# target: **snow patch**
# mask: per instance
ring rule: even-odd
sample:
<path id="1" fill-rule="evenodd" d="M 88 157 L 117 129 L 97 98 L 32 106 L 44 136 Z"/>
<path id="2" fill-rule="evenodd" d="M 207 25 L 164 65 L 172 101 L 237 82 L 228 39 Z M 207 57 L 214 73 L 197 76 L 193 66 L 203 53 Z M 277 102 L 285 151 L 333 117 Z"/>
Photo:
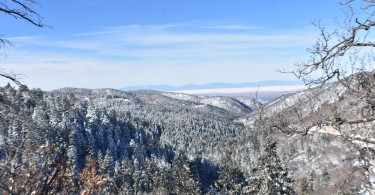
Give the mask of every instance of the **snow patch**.
<path id="1" fill-rule="evenodd" d="M 341 135 L 340 131 L 336 130 L 338 129 L 332 126 L 315 126 L 309 129 L 309 133 L 316 132 L 320 133 L 324 133 L 334 135 Z"/>

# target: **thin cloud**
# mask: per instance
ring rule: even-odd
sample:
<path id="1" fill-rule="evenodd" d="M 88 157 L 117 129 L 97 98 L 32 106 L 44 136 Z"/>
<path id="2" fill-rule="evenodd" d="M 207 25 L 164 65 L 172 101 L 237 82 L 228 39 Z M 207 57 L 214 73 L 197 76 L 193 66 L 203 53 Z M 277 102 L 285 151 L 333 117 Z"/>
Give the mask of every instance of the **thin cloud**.
<path id="1" fill-rule="evenodd" d="M 105 31 L 102 33 L 97 32 L 79 39 L 75 38 L 71 39 L 68 38 L 60 41 L 51 41 L 42 44 L 47 47 L 51 47 L 89 51 L 105 55 L 117 55 L 142 52 L 149 51 L 156 52 L 164 51 L 168 52 L 170 57 L 174 54 L 169 52 L 173 50 L 178 52 L 182 50 L 192 50 L 199 51 L 203 48 L 212 50 L 209 55 L 217 51 L 228 50 L 240 52 L 243 50 L 254 48 L 283 48 L 309 45 L 315 36 L 311 33 L 301 32 L 295 32 L 279 34 L 263 35 L 259 35 L 248 33 L 230 33 L 210 32 L 206 33 L 200 32 L 173 32 L 166 31 L 170 26 L 164 25 L 164 27 L 147 26 L 113 27 L 114 31 Z"/>
<path id="2" fill-rule="evenodd" d="M 211 26 L 204 26 L 203 28 L 211 29 L 226 30 L 256 30 L 263 29 L 263 27 L 258 26 L 254 26 L 238 25 L 213 25 Z"/>
<path id="3" fill-rule="evenodd" d="M 204 25 L 195 26 L 190 24 L 184 25 L 180 24 L 174 25 L 139 25 L 107 27 L 101 31 L 89 32 L 80 34 L 68 35 L 64 37 L 15 37 L 17 47 L 10 49 L 9 57 L 0 63 L 5 68 L 13 68 L 16 72 L 26 73 L 29 77 L 28 83 L 44 89 L 52 89 L 66 86 L 89 87 L 87 88 L 108 87 L 120 88 L 127 84 L 171 84 L 206 83 L 218 81 L 229 82 L 240 82 L 252 80 L 262 80 L 267 79 L 262 72 L 269 71 L 268 77 L 277 78 L 273 72 L 284 64 L 293 64 L 301 59 L 305 50 L 315 39 L 315 34 L 303 29 L 293 31 L 263 34 L 258 33 L 263 30 L 254 32 L 234 31 L 218 31 L 214 29 L 207 28 L 203 32 Z M 243 29 L 247 26 L 231 25 L 224 28 Z M 101 79 L 94 82 L 87 82 L 96 76 Z M 52 78 L 59 81 L 48 81 Z M 210 77 L 206 76 L 210 71 Z"/>

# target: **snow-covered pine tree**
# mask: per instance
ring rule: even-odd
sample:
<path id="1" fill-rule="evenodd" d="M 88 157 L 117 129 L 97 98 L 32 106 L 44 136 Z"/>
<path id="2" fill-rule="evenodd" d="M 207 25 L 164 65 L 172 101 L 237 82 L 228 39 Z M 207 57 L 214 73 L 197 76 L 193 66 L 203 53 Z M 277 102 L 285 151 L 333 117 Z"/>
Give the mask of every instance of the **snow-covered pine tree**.
<path id="1" fill-rule="evenodd" d="M 322 184 L 320 185 L 327 186 L 329 185 L 329 182 L 331 178 L 329 173 L 326 167 L 325 167 L 322 174 L 320 182 Z"/>
<path id="2" fill-rule="evenodd" d="M 229 155 L 225 156 L 222 162 L 222 166 L 219 171 L 219 176 L 218 180 L 215 181 L 214 186 L 215 190 L 216 190 L 223 193 L 232 194 L 239 194 L 246 188 L 247 184 L 245 177 L 241 170 L 234 165 Z"/>
<path id="3" fill-rule="evenodd" d="M 270 139 L 265 143 L 264 153 L 259 157 L 257 165 L 252 170 L 252 175 L 249 179 L 249 183 L 250 187 L 248 193 L 253 194 L 264 194 L 283 195 L 296 194 L 292 187 L 293 180 L 289 174 L 287 168 L 282 166 L 282 164 L 278 156 L 276 151 L 277 147 L 276 140 Z"/>
<path id="4" fill-rule="evenodd" d="M 195 178 L 192 176 L 194 175 L 191 169 L 188 161 L 185 161 L 179 168 L 180 172 L 179 176 L 180 182 L 181 183 L 183 187 L 180 188 L 182 194 L 201 194 L 201 189 L 200 191 L 201 186 L 200 182 Z"/>

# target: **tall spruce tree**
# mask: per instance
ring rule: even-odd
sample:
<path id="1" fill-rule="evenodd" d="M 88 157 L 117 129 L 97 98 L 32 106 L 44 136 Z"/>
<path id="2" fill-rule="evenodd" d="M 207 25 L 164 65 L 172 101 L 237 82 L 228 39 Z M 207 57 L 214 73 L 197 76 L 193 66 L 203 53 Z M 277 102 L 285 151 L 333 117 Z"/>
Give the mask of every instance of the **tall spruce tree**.
<path id="1" fill-rule="evenodd" d="M 223 160 L 222 163 L 222 167 L 220 167 L 219 176 L 218 180 L 215 181 L 214 186 L 215 190 L 216 190 L 222 193 L 229 194 L 241 194 L 247 187 L 247 183 L 244 175 L 242 171 L 232 163 L 232 161 L 230 155 L 226 155 Z"/>
<path id="2" fill-rule="evenodd" d="M 252 170 L 252 176 L 249 180 L 250 187 L 248 192 L 251 194 L 264 194 L 283 195 L 296 194 L 292 187 L 293 180 L 289 174 L 287 168 L 283 166 L 278 156 L 276 151 L 277 147 L 276 140 L 270 139 L 265 143 L 264 153 L 259 157 L 257 165 Z"/>

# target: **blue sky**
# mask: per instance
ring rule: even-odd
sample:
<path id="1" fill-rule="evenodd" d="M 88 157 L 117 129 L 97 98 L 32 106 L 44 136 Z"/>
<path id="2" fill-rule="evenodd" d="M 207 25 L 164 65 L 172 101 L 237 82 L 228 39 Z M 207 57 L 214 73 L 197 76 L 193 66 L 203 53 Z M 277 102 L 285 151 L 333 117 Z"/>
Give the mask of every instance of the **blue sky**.
<path id="1" fill-rule="evenodd" d="M 38 29 L 22 21 L 0 14 L 1 35 L 11 40 L 15 46 L 8 49 L 5 56 L 0 56 L 0 69 L 26 75 L 22 80 L 30 86 L 49 90 L 66 87 L 103 88 L 119 88 L 135 85 L 152 85 L 165 84 L 169 85 L 204 84 L 215 82 L 227 82 L 231 83 L 254 82 L 265 80 L 294 80 L 292 75 L 278 73 L 277 69 L 293 70 L 293 64 L 307 59 L 306 48 L 313 44 L 319 34 L 310 22 L 322 19 L 328 26 L 333 24 L 334 18 L 342 15 L 337 1 L 331 0 L 298 1 L 294 0 L 266 0 L 262 1 L 248 0 L 114 0 L 107 1 L 89 0 L 74 1 L 72 0 L 58 1 L 39 0 L 40 5 L 35 7 L 44 18 L 43 22 L 52 27 Z"/>

